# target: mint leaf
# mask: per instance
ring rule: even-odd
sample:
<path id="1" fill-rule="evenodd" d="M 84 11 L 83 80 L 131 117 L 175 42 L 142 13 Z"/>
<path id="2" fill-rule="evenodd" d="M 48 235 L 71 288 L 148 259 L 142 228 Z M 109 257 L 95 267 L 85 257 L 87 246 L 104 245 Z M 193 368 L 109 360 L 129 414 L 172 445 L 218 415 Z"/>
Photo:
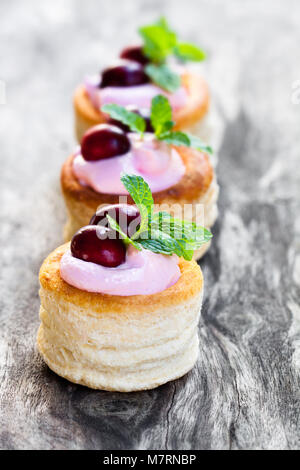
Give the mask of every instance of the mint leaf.
<path id="1" fill-rule="evenodd" d="M 183 220 L 175 218 L 166 212 L 153 213 L 153 198 L 149 187 L 142 177 L 134 175 L 122 175 L 121 180 L 137 206 L 141 215 L 141 222 L 138 230 L 131 239 L 122 231 L 117 222 L 108 215 L 107 217 L 111 228 L 119 232 L 126 243 L 130 243 L 138 249 L 145 248 L 155 253 L 159 253 L 169 255 L 175 254 L 187 260 L 192 260 L 194 250 L 206 243 L 211 239 L 212 235 L 210 231 L 202 227 L 198 226 L 193 222 Z"/>
<path id="2" fill-rule="evenodd" d="M 204 152 L 212 154 L 212 148 L 203 142 L 196 136 L 179 131 L 171 131 L 175 123 L 172 120 L 172 108 L 167 98 L 162 95 L 157 95 L 152 99 L 150 120 L 151 118 L 151 123 L 155 131 L 155 134 L 158 139 L 174 145 L 191 147 Z"/>
<path id="3" fill-rule="evenodd" d="M 169 255 L 173 254 L 177 254 L 179 256 L 184 256 L 184 250 L 178 241 L 166 233 L 158 230 L 151 229 L 151 238 L 140 240 L 138 240 L 141 245 L 145 248 L 158 253 L 169 254 Z"/>
<path id="4" fill-rule="evenodd" d="M 144 41 L 144 46 L 143 50 L 146 56 L 153 62 L 159 63 L 164 62 L 168 55 L 172 53 L 175 46 L 177 42 L 177 38 L 175 33 L 171 31 L 165 19 L 161 18 L 159 21 L 152 25 L 148 25 L 140 28 L 139 33 Z"/>
<path id="5" fill-rule="evenodd" d="M 167 91 L 172 93 L 176 91 L 180 87 L 181 81 L 180 76 L 171 70 L 166 64 L 158 65 L 152 64 L 148 64 L 145 68 L 146 73 L 153 82 L 163 89 Z"/>
<path id="6" fill-rule="evenodd" d="M 210 240 L 212 236 L 211 232 L 203 227 L 198 226 L 194 223 L 174 218 L 169 214 L 165 212 L 154 213 L 151 219 L 150 230 L 151 228 L 150 236 L 151 240 L 158 240 L 161 246 L 161 248 L 166 250 L 165 245 L 166 243 L 168 249 L 172 249 L 173 253 L 183 257 L 187 260 L 191 260 L 195 249 L 199 248 Z M 170 238 L 177 243 L 171 243 L 170 239 Z"/>
<path id="7" fill-rule="evenodd" d="M 151 230 L 151 238 L 143 240 L 137 240 L 143 247 L 152 251 L 156 253 L 168 254 L 170 255 L 174 254 L 187 260 L 191 260 L 193 256 L 193 249 L 187 244 L 185 240 L 180 239 L 176 239 L 166 233 L 162 231 L 156 230 Z"/>
<path id="8" fill-rule="evenodd" d="M 109 214 L 106 215 L 107 219 L 111 228 L 112 229 L 120 234 L 122 238 L 126 244 L 131 244 L 140 251 L 141 249 L 140 245 L 126 235 L 122 230 L 116 220 L 112 218 Z"/>
<path id="9" fill-rule="evenodd" d="M 180 131 L 173 131 L 175 132 L 170 131 L 158 136 L 158 139 L 166 142 L 173 145 L 180 146 L 185 146 L 189 147 L 190 145 L 190 140 L 188 136 L 184 133 Z"/>
<path id="10" fill-rule="evenodd" d="M 203 50 L 192 44 L 188 43 L 184 43 L 178 42 L 174 48 L 174 52 L 175 56 L 179 58 L 180 60 L 184 62 L 189 61 L 196 61 L 198 62 L 203 60 L 207 57 L 206 56 Z"/>
<path id="11" fill-rule="evenodd" d="M 158 139 L 166 142 L 173 145 L 178 146 L 184 146 L 194 148 L 205 153 L 213 154 L 212 148 L 197 137 L 180 131 L 169 131 L 157 136 Z"/>
<path id="12" fill-rule="evenodd" d="M 190 141 L 190 147 L 194 148 L 205 153 L 213 154 L 213 150 L 210 146 L 205 143 L 199 138 L 190 134 L 186 134 Z"/>
<path id="13" fill-rule="evenodd" d="M 141 176 L 124 174 L 126 175 L 122 175 L 121 180 L 127 190 L 138 207 L 141 205 L 145 206 L 149 215 L 152 213 L 152 208 L 154 203 L 151 191 L 149 186 L 146 182 Z"/>
<path id="14" fill-rule="evenodd" d="M 143 50 L 146 56 L 153 62 L 159 64 L 164 63 L 169 55 L 173 55 L 183 62 L 190 61 L 201 61 L 205 59 L 205 55 L 204 51 L 195 45 L 185 42 L 180 42 L 177 38 L 176 32 L 172 31 L 165 18 L 161 17 L 158 21 L 151 25 L 144 26 L 139 29 L 139 33 L 144 41 L 144 46 Z"/>
<path id="15" fill-rule="evenodd" d="M 146 240 L 142 240 L 138 241 L 139 245 L 145 249 L 146 249 L 155 253 L 168 255 L 172 255 L 174 253 L 174 249 L 173 244 L 167 244 L 165 241 L 157 239 L 144 239 Z"/>
<path id="16" fill-rule="evenodd" d="M 172 120 L 172 109 L 170 104 L 168 100 L 165 96 L 161 95 L 157 95 L 152 99 L 151 108 L 151 112 L 150 119 L 156 135 L 159 135 L 170 130 L 173 127 L 174 123 Z"/>
<path id="17" fill-rule="evenodd" d="M 151 232 L 150 236 L 152 237 L 152 230 L 158 230 L 167 234 L 176 239 L 179 243 L 183 243 L 186 248 L 188 245 L 191 250 L 198 248 L 211 240 L 212 236 L 211 232 L 207 229 L 201 226 L 197 226 L 194 222 L 182 220 L 177 218 L 175 218 L 166 212 L 163 211 L 153 214 L 151 221 L 151 227 L 150 225 Z"/>
<path id="18" fill-rule="evenodd" d="M 143 233 L 148 231 L 148 226 L 149 218 L 151 217 L 154 203 L 151 191 L 149 186 L 143 178 L 139 176 L 133 175 L 124 175 L 120 178 L 122 182 L 132 198 L 139 210 L 141 215 L 141 221 L 140 226 L 138 230 L 133 236 L 134 240 L 143 234 Z"/>
<path id="19" fill-rule="evenodd" d="M 128 125 L 131 131 L 139 133 L 143 133 L 146 128 L 146 124 L 144 119 L 139 115 L 133 112 L 129 111 L 125 108 L 116 104 L 107 104 L 102 106 L 101 110 L 105 113 L 109 114 L 112 118 L 117 120 L 121 122 L 126 125 Z"/>

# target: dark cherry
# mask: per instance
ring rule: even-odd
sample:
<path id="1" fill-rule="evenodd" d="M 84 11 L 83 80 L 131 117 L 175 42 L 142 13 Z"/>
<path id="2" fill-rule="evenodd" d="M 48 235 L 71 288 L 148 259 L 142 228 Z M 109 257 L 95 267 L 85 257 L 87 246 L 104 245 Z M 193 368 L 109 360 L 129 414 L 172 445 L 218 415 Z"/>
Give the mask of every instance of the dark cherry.
<path id="1" fill-rule="evenodd" d="M 73 256 L 88 262 L 92 262 L 107 267 L 115 267 L 125 262 L 126 254 L 126 247 L 122 240 L 116 238 L 116 232 L 106 227 L 90 225 L 82 228 L 73 236 L 71 243 L 71 252 Z"/>
<path id="2" fill-rule="evenodd" d="M 143 65 L 147 65 L 150 61 L 144 54 L 142 46 L 132 46 L 123 49 L 120 55 L 121 58 L 137 62 Z"/>
<path id="3" fill-rule="evenodd" d="M 146 108 L 140 108 L 140 109 L 133 105 L 131 105 L 126 107 L 127 110 L 135 113 L 139 115 L 145 119 L 146 125 L 146 132 L 151 132 L 153 134 L 154 130 L 152 126 L 150 118 L 150 112 L 151 111 Z M 123 130 L 126 133 L 130 132 L 130 127 L 117 120 L 110 118 L 108 121 L 109 124 L 116 126 Z"/>
<path id="4" fill-rule="evenodd" d="M 88 130 L 84 135 L 81 142 L 81 153 L 84 159 L 88 161 L 95 161 L 109 158 L 127 153 L 130 149 L 130 141 L 124 132 L 118 127 L 107 124 L 100 124 Z"/>
<path id="5" fill-rule="evenodd" d="M 122 60 L 118 65 L 105 69 L 102 74 L 102 78 L 100 86 L 102 88 L 110 86 L 113 87 L 127 87 L 144 84 L 149 82 L 149 79 L 145 72 L 142 65 L 136 62 L 126 60 Z"/>
<path id="6" fill-rule="evenodd" d="M 104 206 L 97 211 L 88 224 L 91 225 L 108 226 L 107 214 L 115 220 L 116 220 L 119 225 L 125 234 L 126 233 L 130 237 L 136 232 L 137 228 L 141 221 L 140 211 L 134 206 L 126 204 L 116 204 L 112 205 Z"/>

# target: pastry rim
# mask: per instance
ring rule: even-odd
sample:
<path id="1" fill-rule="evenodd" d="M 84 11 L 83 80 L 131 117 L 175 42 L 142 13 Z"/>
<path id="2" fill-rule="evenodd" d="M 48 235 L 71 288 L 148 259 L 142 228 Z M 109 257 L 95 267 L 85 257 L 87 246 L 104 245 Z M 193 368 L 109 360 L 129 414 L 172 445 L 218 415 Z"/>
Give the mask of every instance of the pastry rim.
<path id="1" fill-rule="evenodd" d="M 193 260 L 188 262 L 182 258 L 179 259 L 179 267 L 181 271 L 181 276 L 175 284 L 159 293 L 144 295 L 122 296 L 98 293 L 94 293 L 82 290 L 70 285 L 61 278 L 60 271 L 60 260 L 64 253 L 69 249 L 70 243 L 68 242 L 55 249 L 44 261 L 40 269 L 39 277 L 41 288 L 51 294 L 59 296 L 61 300 L 74 304 L 82 308 L 84 315 L 100 315 L 106 312 L 111 312 L 122 314 L 143 312 L 151 312 L 151 310 L 178 305 L 195 296 L 203 289 L 203 277 L 202 272 L 198 264 Z"/>

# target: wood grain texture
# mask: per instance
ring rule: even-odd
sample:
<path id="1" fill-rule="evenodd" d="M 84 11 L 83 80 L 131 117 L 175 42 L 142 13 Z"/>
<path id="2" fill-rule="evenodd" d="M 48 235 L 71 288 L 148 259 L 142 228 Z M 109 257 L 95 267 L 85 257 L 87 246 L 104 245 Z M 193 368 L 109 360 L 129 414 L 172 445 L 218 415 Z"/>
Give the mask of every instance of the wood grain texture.
<path id="1" fill-rule="evenodd" d="M 6 105 L 0 105 L 1 177 L 0 368 L 0 448 L 14 449 L 300 449 L 300 443 L 300 250 L 299 195 L 300 191 L 299 146 L 300 105 L 292 104 L 292 84 L 299 79 L 300 3 L 295 1 L 185 0 L 144 0 L 124 2 L 88 1 L 24 1 L 0 2 L 0 79 L 6 82 Z M 125 44 L 135 39 L 134 32 L 137 25 L 155 17 L 159 11 L 165 13 L 186 39 L 198 41 L 209 52 L 206 72 L 212 86 L 222 140 L 218 170 L 221 187 L 219 220 L 215 228 L 212 248 L 202 263 L 205 279 L 205 297 L 200 332 L 201 347 L 199 360 L 194 370 L 184 378 L 151 391 L 129 394 L 98 392 L 71 384 L 49 371 L 35 351 L 35 337 L 38 325 L 38 269 L 45 255 L 60 244 L 64 210 L 59 190 L 58 176 L 61 164 L 73 148 L 71 92 L 86 73 L 100 69 Z"/>

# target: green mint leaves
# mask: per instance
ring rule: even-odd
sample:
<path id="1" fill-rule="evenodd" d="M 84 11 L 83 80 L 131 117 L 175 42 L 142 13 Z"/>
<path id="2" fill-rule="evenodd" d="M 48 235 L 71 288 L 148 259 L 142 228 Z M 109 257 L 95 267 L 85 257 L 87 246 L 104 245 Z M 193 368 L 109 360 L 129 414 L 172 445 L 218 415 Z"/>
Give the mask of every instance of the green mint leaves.
<path id="1" fill-rule="evenodd" d="M 170 144 L 178 146 L 185 146 L 189 147 L 190 145 L 190 141 L 188 137 L 184 132 L 178 131 L 170 131 L 165 133 L 159 134 L 157 136 L 159 140 L 162 140 Z"/>
<path id="2" fill-rule="evenodd" d="M 190 260 L 192 258 L 194 250 L 200 248 L 203 244 L 208 242 L 213 237 L 210 231 L 201 226 L 197 226 L 194 222 L 186 221 L 172 217 L 168 212 L 159 212 L 154 214 L 151 220 L 151 233 L 158 234 L 158 233 L 163 234 L 163 239 L 170 246 L 171 239 L 176 248 L 172 248 L 178 256 L 182 256 L 186 259 Z M 161 240 L 161 234 L 158 239 Z"/>
<path id="3" fill-rule="evenodd" d="M 179 88 L 181 84 L 181 80 L 179 75 L 171 70 L 172 69 L 165 64 L 155 65 L 157 64 L 149 64 L 145 66 L 145 71 L 151 80 L 157 85 L 161 88 L 171 93 L 175 92 Z"/>
<path id="4" fill-rule="evenodd" d="M 166 132 L 170 131 L 173 127 L 175 123 L 172 120 L 172 109 L 170 104 L 167 98 L 162 95 L 156 95 L 152 100 L 151 107 L 151 111 L 150 118 L 152 126 L 155 131 L 155 135 L 161 135 Z"/>
<path id="5" fill-rule="evenodd" d="M 197 137 L 180 131 L 175 131 L 173 132 L 171 131 L 157 136 L 159 140 L 165 141 L 169 144 L 177 146 L 182 146 L 194 148 L 199 151 L 206 153 L 212 154 L 213 152 L 212 148 Z"/>
<path id="6" fill-rule="evenodd" d="M 144 41 L 144 47 L 143 49 L 145 54 L 152 62 L 159 63 L 164 62 L 168 56 L 172 54 L 175 47 L 177 43 L 177 37 L 175 33 L 171 31 L 164 17 L 157 22 L 151 25 L 144 26 L 139 29 L 139 33 Z"/>
<path id="7" fill-rule="evenodd" d="M 205 59 L 206 55 L 203 50 L 192 44 L 188 43 L 179 43 L 181 42 L 177 43 L 174 49 L 174 54 L 177 58 L 183 62 L 192 61 L 201 61 Z"/>
<path id="8" fill-rule="evenodd" d="M 108 215 L 109 223 L 112 229 L 120 233 L 125 243 L 131 244 L 140 250 L 144 248 L 156 253 L 168 255 L 176 254 L 180 257 L 191 261 L 194 250 L 206 243 L 212 238 L 211 232 L 203 227 L 198 226 L 194 223 L 174 218 L 166 212 L 153 213 L 153 198 L 149 186 L 140 176 L 132 175 L 122 175 L 121 180 L 139 209 L 141 216 L 141 223 L 136 233 L 130 238 L 123 232 L 115 220 Z"/>
<path id="9" fill-rule="evenodd" d="M 152 125 L 155 130 L 155 134 L 158 140 L 164 141 L 175 146 L 184 146 L 194 148 L 200 151 L 211 154 L 213 153 L 212 148 L 204 143 L 197 137 L 181 131 L 172 131 L 174 124 L 172 120 L 172 110 L 167 98 L 162 95 L 158 95 L 152 99 L 151 114 L 151 121 Z"/>
<path id="10" fill-rule="evenodd" d="M 148 231 L 149 216 L 151 218 L 153 206 L 154 203 L 151 191 L 148 185 L 142 177 L 133 175 L 124 175 L 120 178 L 122 182 L 132 198 L 139 210 L 141 215 L 141 222 L 140 226 L 138 230 L 134 235 L 133 239 L 137 238 L 143 233 Z"/>
<path id="11" fill-rule="evenodd" d="M 144 47 L 143 49 L 146 56 L 154 63 L 164 63 L 168 56 L 173 55 L 183 62 L 190 61 L 201 61 L 205 59 L 205 53 L 198 47 L 192 44 L 179 41 L 175 32 L 172 31 L 165 18 L 161 17 L 158 21 L 153 24 L 144 26 L 139 29 L 139 33 L 144 41 Z"/>
<path id="12" fill-rule="evenodd" d="M 203 50 L 192 44 L 179 41 L 175 32 L 171 30 L 165 18 L 163 17 L 153 24 L 144 26 L 139 29 L 139 33 L 144 41 L 144 45 L 143 49 L 144 53 L 152 62 L 145 67 L 145 71 L 152 81 L 165 90 L 172 93 L 179 88 L 181 80 L 179 75 L 171 70 L 165 63 L 167 58 L 173 55 L 182 62 L 193 61 L 201 61 L 205 59 L 205 54 Z"/>
<path id="13" fill-rule="evenodd" d="M 125 108 L 116 104 L 107 104 L 102 106 L 101 110 L 105 113 L 109 114 L 112 118 L 117 120 L 128 126 L 134 132 L 140 133 L 144 133 L 146 126 L 145 120 L 140 116 L 136 113 L 129 111 Z"/>
<path id="14" fill-rule="evenodd" d="M 212 147 L 203 142 L 201 139 L 196 136 L 195 136 L 192 135 L 188 133 L 184 135 L 186 135 L 190 141 L 189 146 L 190 147 L 205 153 L 213 154 L 213 150 Z"/>
<path id="15" fill-rule="evenodd" d="M 172 120 L 172 109 L 168 100 L 164 95 L 157 95 L 152 99 L 150 119 L 157 139 L 165 142 L 171 145 L 190 147 L 206 153 L 213 154 L 213 149 L 196 136 L 180 131 L 174 131 L 172 130 L 175 124 Z M 112 118 L 120 121 L 124 124 L 128 125 L 131 131 L 143 134 L 146 127 L 146 122 L 141 116 L 136 113 L 132 112 L 121 106 L 114 104 L 106 104 L 100 109 L 105 113 L 109 114 Z"/>

